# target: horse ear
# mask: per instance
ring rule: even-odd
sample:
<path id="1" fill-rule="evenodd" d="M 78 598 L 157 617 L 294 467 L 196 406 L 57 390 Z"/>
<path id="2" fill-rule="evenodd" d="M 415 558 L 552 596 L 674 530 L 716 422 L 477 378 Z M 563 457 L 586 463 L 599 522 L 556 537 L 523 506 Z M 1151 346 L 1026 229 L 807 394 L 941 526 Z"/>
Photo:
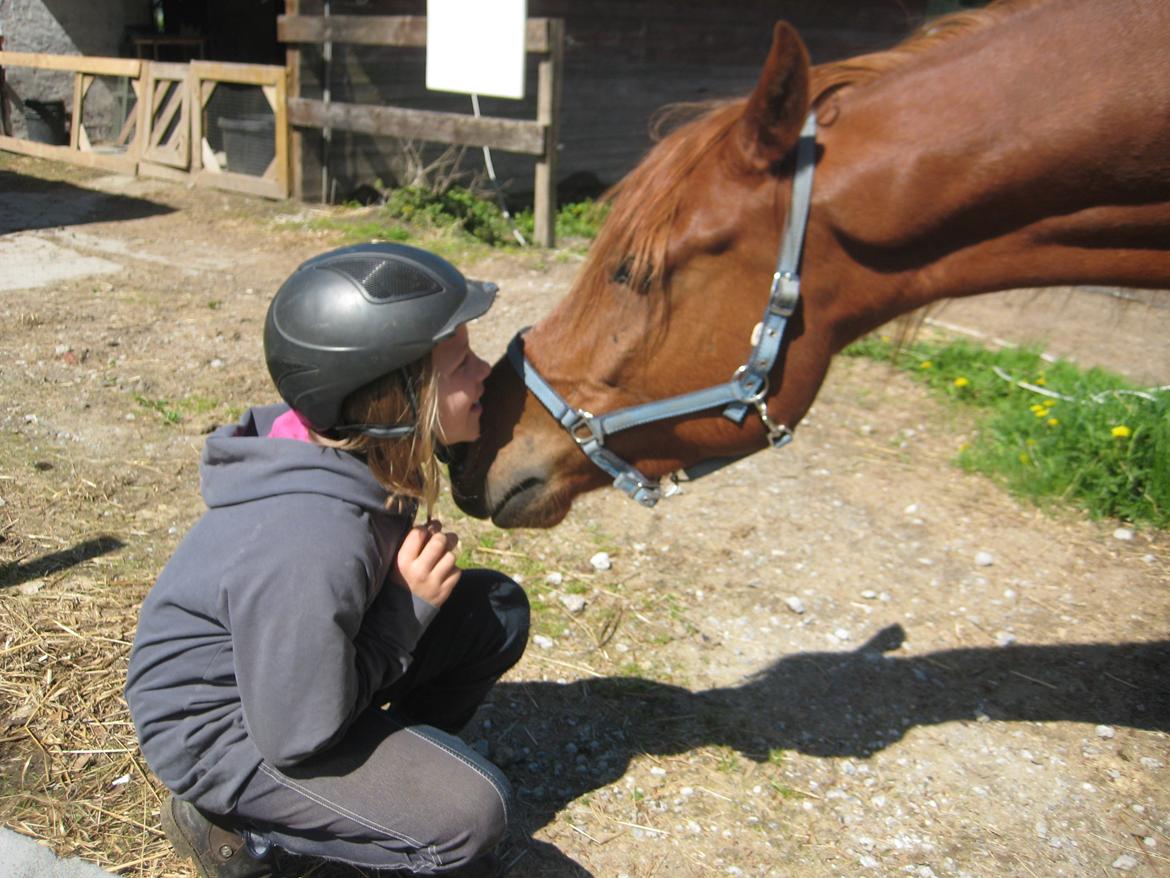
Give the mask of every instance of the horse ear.
<path id="1" fill-rule="evenodd" d="M 749 98 L 740 123 L 741 141 L 749 157 L 755 161 L 769 165 L 781 160 L 796 142 L 809 106 L 809 58 L 806 48 L 796 32 L 788 23 L 781 21 L 774 26 L 772 47 L 755 89 Z"/>

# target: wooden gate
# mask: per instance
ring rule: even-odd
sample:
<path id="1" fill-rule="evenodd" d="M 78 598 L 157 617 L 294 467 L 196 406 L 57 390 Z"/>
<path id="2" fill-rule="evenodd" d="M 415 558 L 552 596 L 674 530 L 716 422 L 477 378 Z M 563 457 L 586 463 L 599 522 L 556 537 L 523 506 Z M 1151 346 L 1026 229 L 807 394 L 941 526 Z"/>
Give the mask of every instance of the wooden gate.
<path id="1" fill-rule="evenodd" d="M 188 86 L 188 68 L 186 64 L 148 62 L 144 64 L 143 81 L 146 98 L 144 112 L 147 133 L 141 154 L 141 160 L 186 170 L 189 166 L 191 153 L 190 148 L 191 111 L 190 90 Z"/>
<path id="2" fill-rule="evenodd" d="M 287 77 L 285 67 L 196 61 L 186 64 L 163 63 L 144 60 L 20 53 L 0 51 L 0 69 L 24 67 L 73 73 L 72 104 L 67 142 L 47 143 L 0 133 L 0 149 L 112 171 L 193 182 L 197 185 L 238 191 L 273 198 L 289 197 L 288 117 L 286 89 Z M 225 118 L 209 118 L 210 105 L 219 87 L 225 85 L 255 90 L 268 118 L 262 134 L 272 157 L 261 167 L 243 172 L 220 160 L 223 150 L 212 147 L 211 139 L 221 139 Z M 97 76 L 117 80 L 125 106 L 133 104 L 110 137 L 96 143 L 85 125 L 88 95 Z M 14 105 L 28 114 L 32 108 L 15 95 Z M 0 100 L 7 106 L 12 89 L 0 90 Z"/>

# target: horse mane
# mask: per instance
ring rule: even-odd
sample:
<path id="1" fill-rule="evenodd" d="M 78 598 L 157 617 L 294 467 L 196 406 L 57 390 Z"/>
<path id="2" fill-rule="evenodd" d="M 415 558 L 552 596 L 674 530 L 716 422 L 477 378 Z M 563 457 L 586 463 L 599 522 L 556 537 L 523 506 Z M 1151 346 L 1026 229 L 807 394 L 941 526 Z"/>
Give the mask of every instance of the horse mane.
<path id="1" fill-rule="evenodd" d="M 633 290 L 646 290 L 662 282 L 665 256 L 672 223 L 677 214 L 684 187 L 678 185 L 732 133 L 746 103 L 746 97 L 726 101 L 672 105 L 658 115 L 652 129 L 657 137 L 666 125 L 690 118 L 660 139 L 655 147 L 633 170 L 602 197 L 612 208 L 591 249 L 599 256 L 588 261 L 582 282 L 586 289 L 599 291 L 619 272 Z M 814 66 L 811 70 L 810 97 L 814 108 L 845 89 L 861 87 L 909 65 L 925 52 L 977 30 L 981 30 L 1043 0 L 999 0 L 986 8 L 953 13 L 925 23 L 898 45 L 890 49 Z"/>

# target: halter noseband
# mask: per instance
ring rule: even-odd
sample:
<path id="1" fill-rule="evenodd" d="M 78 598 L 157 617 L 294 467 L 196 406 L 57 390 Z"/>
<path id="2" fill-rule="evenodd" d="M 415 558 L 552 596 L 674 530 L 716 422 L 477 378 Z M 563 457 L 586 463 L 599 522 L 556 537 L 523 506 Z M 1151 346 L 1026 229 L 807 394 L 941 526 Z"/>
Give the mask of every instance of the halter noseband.
<path id="1" fill-rule="evenodd" d="M 780 448 L 792 440 L 793 430 L 772 420 L 767 411 L 769 376 L 780 351 L 788 320 L 798 304 L 800 287 L 799 269 L 810 204 L 815 160 L 816 114 L 809 112 L 799 137 L 790 208 L 763 320 L 753 337 L 751 354 L 727 383 L 598 415 L 571 406 L 539 374 L 524 354 L 523 329 L 510 341 L 507 356 L 529 390 L 570 435 L 592 462 L 614 478 L 613 485 L 647 508 L 678 490 L 675 484 L 666 489 L 604 446 L 606 437 L 626 429 L 723 406 L 723 416 L 740 425 L 750 408 L 754 407 L 765 428 L 770 448 Z M 703 461 L 682 471 L 690 478 L 699 478 L 747 455 Z"/>

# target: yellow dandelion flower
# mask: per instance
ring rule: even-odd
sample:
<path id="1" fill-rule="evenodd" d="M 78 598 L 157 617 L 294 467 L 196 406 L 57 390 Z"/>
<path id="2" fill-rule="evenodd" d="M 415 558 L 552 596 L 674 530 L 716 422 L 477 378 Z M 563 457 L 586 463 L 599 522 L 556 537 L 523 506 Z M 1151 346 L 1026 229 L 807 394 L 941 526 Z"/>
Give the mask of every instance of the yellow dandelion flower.
<path id="1" fill-rule="evenodd" d="M 1026 465 L 1030 463 L 1031 459 L 1029 455 L 1022 451 L 1019 455 L 1019 462 Z"/>
<path id="2" fill-rule="evenodd" d="M 1047 411 L 1042 404 L 1034 404 L 1029 407 L 1030 411 L 1038 417 L 1043 417 L 1047 415 Z"/>
<path id="3" fill-rule="evenodd" d="M 1025 444 L 1029 447 L 1033 447 L 1037 444 L 1035 439 L 1031 438 L 1025 439 Z"/>
<path id="4" fill-rule="evenodd" d="M 969 385 L 969 380 L 965 377 L 960 376 L 954 379 L 953 384 L 956 388 L 961 388 L 965 387 Z"/>
<path id="5" fill-rule="evenodd" d="M 933 367 L 933 362 L 930 360 L 925 360 L 920 363 L 919 368 L 922 369 L 929 369 Z"/>
<path id="6" fill-rule="evenodd" d="M 1046 380 L 1044 376 L 1040 376 L 1033 382 L 1039 386 L 1046 386 Z"/>
<path id="7" fill-rule="evenodd" d="M 1127 438 L 1131 436 L 1132 431 L 1127 425 L 1116 425 L 1111 430 L 1111 435 L 1115 438 Z"/>
<path id="8" fill-rule="evenodd" d="M 1053 417 L 1049 417 L 1046 422 L 1049 427 L 1057 427 L 1060 423 L 1060 419 Z"/>

